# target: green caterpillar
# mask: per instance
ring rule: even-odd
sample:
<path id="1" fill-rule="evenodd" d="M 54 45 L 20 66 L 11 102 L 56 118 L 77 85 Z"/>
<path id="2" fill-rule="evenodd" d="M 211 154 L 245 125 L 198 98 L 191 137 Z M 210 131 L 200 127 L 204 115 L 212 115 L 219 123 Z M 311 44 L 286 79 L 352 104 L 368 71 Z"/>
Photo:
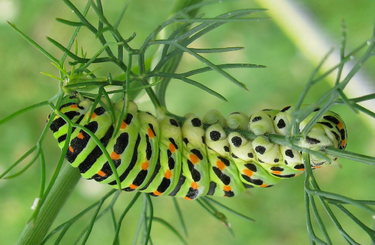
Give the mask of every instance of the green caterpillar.
<path id="1" fill-rule="evenodd" d="M 121 118 L 121 125 L 117 134 L 113 135 L 124 105 L 123 101 L 113 104 L 114 116 L 98 104 L 94 110 L 92 101 L 77 94 L 64 97 L 63 105 L 58 109 L 74 123 L 81 125 L 94 134 L 106 149 L 115 166 L 121 182 L 121 188 L 126 191 L 138 190 L 156 196 L 165 195 L 183 197 L 189 200 L 205 195 L 233 197 L 249 187 L 271 187 L 283 178 L 290 178 L 301 174 L 304 170 L 301 152 L 287 146 L 271 143 L 265 135 L 270 134 L 286 135 L 291 119 L 291 107 L 286 107 L 281 110 L 263 110 L 249 117 L 240 112 L 234 112 L 225 119 L 222 115 L 214 111 L 207 114 L 202 120 L 194 115 L 186 115 L 184 123 L 179 123 L 176 118 L 166 116 L 160 120 L 148 113 L 139 111 L 135 103 L 129 102 L 125 118 Z M 73 126 L 66 158 L 73 167 L 77 167 L 84 178 L 107 184 L 115 188 L 119 186 L 106 157 L 88 133 Z M 329 110 L 312 128 L 305 138 L 300 141 L 299 146 L 307 149 L 318 150 L 328 146 L 345 149 L 347 141 L 347 131 L 340 116 Z M 62 117 L 56 116 L 50 127 L 58 142 L 59 148 L 63 148 L 67 137 L 68 125 Z M 314 154 L 310 154 L 311 166 L 315 168 L 329 164 L 327 160 Z M 241 131 L 252 131 L 256 136 L 253 141 L 242 136 Z M 301 131 L 313 115 L 311 115 L 300 124 Z M 333 162 L 337 160 L 334 156 L 326 155 Z"/>

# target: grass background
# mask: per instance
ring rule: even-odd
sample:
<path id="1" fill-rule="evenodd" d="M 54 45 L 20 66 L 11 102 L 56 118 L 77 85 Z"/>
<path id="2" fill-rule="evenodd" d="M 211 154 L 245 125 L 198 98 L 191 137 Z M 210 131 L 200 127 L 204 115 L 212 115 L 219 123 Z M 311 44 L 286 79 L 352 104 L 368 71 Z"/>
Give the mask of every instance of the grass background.
<path id="1" fill-rule="evenodd" d="M 266 65 L 267 69 L 232 70 L 231 74 L 246 84 L 250 92 L 243 91 L 216 74 L 211 73 L 197 77 L 200 82 L 222 93 L 230 102 L 223 102 L 195 88 L 174 80 L 168 90 L 167 101 L 170 111 L 182 115 L 191 111 L 201 116 L 210 109 L 217 109 L 225 115 L 233 111 L 243 111 L 249 114 L 264 108 L 278 108 L 295 103 L 314 66 L 284 33 L 274 20 L 253 23 L 233 23 L 221 28 L 198 42 L 193 43 L 193 47 L 245 46 L 246 50 L 233 53 L 211 56 L 215 62 L 247 62 Z M 46 40 L 45 36 L 49 36 L 63 43 L 67 42 L 72 30 L 56 22 L 54 18 L 74 18 L 74 14 L 60 1 L 10 1 L 0 0 L 0 55 L 0 71 L 2 78 L 0 85 L 0 119 L 23 107 L 49 99 L 57 90 L 57 82 L 38 73 L 42 71 L 57 75 L 57 71 L 46 58 L 17 35 L 5 22 L 5 18 L 12 22 L 48 51 L 60 58 L 61 53 Z M 257 220 L 255 224 L 246 222 L 226 212 L 235 233 L 235 238 L 219 223 L 206 213 L 194 202 L 179 200 L 188 228 L 189 235 L 187 240 L 192 244 L 308 244 L 308 238 L 305 226 L 303 191 L 303 177 L 283 181 L 271 189 L 252 189 L 232 199 L 217 198 L 219 201 Z M 339 48 L 341 19 L 345 18 L 348 31 L 348 49 L 354 48 L 370 36 L 375 18 L 375 2 L 370 0 L 354 1 L 345 0 L 315 1 L 301 0 L 297 2 L 318 24 L 322 31 L 328 34 Z M 32 212 L 30 208 L 34 199 L 38 195 L 40 178 L 40 166 L 36 164 L 18 178 L 0 181 L 0 240 L 8 244 L 14 244 Z M 25 114 L 0 127 L 0 173 L 8 167 L 35 143 L 44 126 L 50 108 L 45 107 Z M 328 167 L 315 172 L 323 189 L 359 199 L 374 199 L 374 168 L 363 164 L 342 160 L 342 168 Z M 144 0 L 130 3 L 126 17 L 120 26 L 126 37 L 136 30 L 137 36 L 133 45 L 138 46 L 156 25 L 167 18 L 171 5 L 169 0 Z M 92 203 L 110 189 L 105 186 L 82 179 L 54 224 L 60 224 Z M 337 106 L 337 111 L 342 113 L 349 131 L 349 143 L 348 150 L 374 156 L 374 138 L 360 119 L 350 112 Z M 170 197 L 153 198 L 156 216 L 164 218 L 179 227 Z M 111 244 L 111 224 L 109 218 L 98 221 L 89 244 Z M 242 0 L 203 9 L 208 17 L 237 8 L 258 8 L 256 2 Z M 140 209 L 135 208 L 124 221 L 121 237 L 122 244 L 131 244 Z M 44 144 L 49 174 L 53 171 L 60 152 L 51 133 Z M 154 244 L 178 244 L 175 236 L 155 222 L 152 233 Z M 79 42 L 90 53 L 94 53 L 98 47 L 90 34 L 82 32 Z M 309 94 L 307 101 L 312 103 L 331 87 L 328 83 L 322 83 Z M 105 12 L 114 20 L 118 12 L 118 0 L 104 3 Z M 117 211 L 121 211 L 134 194 L 123 193 L 118 200 Z M 193 62 L 191 57 L 185 56 L 179 71 L 202 65 Z M 344 226 L 354 233 L 354 237 L 367 244 L 354 227 L 342 217 Z M 370 77 L 375 78 L 374 60 L 363 67 Z M 71 244 L 77 235 L 73 229 L 66 237 L 65 244 Z M 371 226 L 372 218 L 358 210 L 357 215 Z M 336 238 L 340 236 L 327 220 L 328 228 Z M 77 229 L 87 223 L 88 218 L 77 223 Z M 85 1 L 72 1 L 78 5 L 83 5 Z M 141 108 L 150 108 L 150 104 L 144 103 Z M 269 9 L 270 15 L 278 9 Z M 10 6 L 7 11 L 2 6 Z"/>

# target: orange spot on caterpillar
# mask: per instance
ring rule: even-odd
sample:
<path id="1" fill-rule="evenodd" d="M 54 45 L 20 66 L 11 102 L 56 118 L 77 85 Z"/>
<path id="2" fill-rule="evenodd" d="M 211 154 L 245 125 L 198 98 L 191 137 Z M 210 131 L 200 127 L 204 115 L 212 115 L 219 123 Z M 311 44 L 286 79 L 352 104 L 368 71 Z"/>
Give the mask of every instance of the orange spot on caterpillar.
<path id="1" fill-rule="evenodd" d="M 185 196 L 184 199 L 187 200 L 191 200 L 191 198 Z"/>
<path id="2" fill-rule="evenodd" d="M 172 173 L 169 169 L 165 172 L 164 176 L 166 179 L 170 179 L 172 177 Z"/>
<path id="3" fill-rule="evenodd" d="M 101 170 L 100 170 L 96 173 L 100 176 L 103 177 L 107 176 L 107 174 Z"/>
<path id="4" fill-rule="evenodd" d="M 339 122 L 337 125 L 337 126 L 339 129 L 343 129 L 343 125 L 342 122 Z"/>
<path id="5" fill-rule="evenodd" d="M 230 186 L 226 185 L 223 187 L 224 192 L 225 191 L 228 192 L 232 190 Z"/>
<path id="6" fill-rule="evenodd" d="M 80 140 L 84 139 L 84 135 L 81 133 L 80 132 L 77 136 L 77 138 L 82 139 Z"/>
<path id="7" fill-rule="evenodd" d="M 73 104 L 69 107 L 73 109 L 74 108 L 78 108 L 78 105 L 77 104 Z"/>
<path id="8" fill-rule="evenodd" d="M 267 187 L 269 185 L 267 184 L 264 184 L 260 185 L 260 187 Z"/>
<path id="9" fill-rule="evenodd" d="M 148 136 L 153 139 L 155 136 L 155 135 L 151 128 L 148 128 Z"/>
<path id="10" fill-rule="evenodd" d="M 95 113 L 93 113 L 91 117 L 91 119 L 93 119 L 98 115 Z"/>
<path id="11" fill-rule="evenodd" d="M 149 166 L 149 162 L 147 161 L 143 162 L 141 165 L 141 169 L 143 170 L 147 170 Z"/>
<path id="12" fill-rule="evenodd" d="M 195 165 L 196 164 L 200 161 L 198 157 L 194 154 L 190 154 L 189 157 L 190 161 Z"/>
<path id="13" fill-rule="evenodd" d="M 122 130 L 126 129 L 127 125 L 124 121 L 122 121 L 120 127 L 121 131 Z"/>
<path id="14" fill-rule="evenodd" d="M 192 182 L 191 187 L 194 189 L 198 189 L 199 187 L 199 186 L 196 182 Z"/>
<path id="15" fill-rule="evenodd" d="M 113 151 L 110 156 L 112 160 L 119 160 L 120 159 L 120 155 Z"/>
<path id="16" fill-rule="evenodd" d="M 253 171 L 252 171 L 248 169 L 244 169 L 243 172 L 245 175 L 251 177 L 253 175 Z"/>
<path id="17" fill-rule="evenodd" d="M 169 145 L 169 149 L 171 152 L 172 153 L 176 152 L 176 146 L 175 148 L 174 144 L 170 143 Z"/>
<path id="18" fill-rule="evenodd" d="M 128 187 L 134 190 L 138 188 L 138 186 L 133 184 L 132 184 Z"/>
<path id="19" fill-rule="evenodd" d="M 156 190 L 156 191 L 153 192 L 154 195 L 157 196 L 161 195 L 162 193 Z"/>
<path id="20" fill-rule="evenodd" d="M 282 171 L 271 171 L 271 173 L 279 175 L 283 174 L 282 173 Z"/>
<path id="21" fill-rule="evenodd" d="M 296 169 L 299 171 L 305 171 L 305 168 L 299 168 L 301 169 Z"/>
<path id="22" fill-rule="evenodd" d="M 217 160 L 216 165 L 221 171 L 224 169 L 225 169 L 225 165 L 222 161 L 218 161 Z"/>
<path id="23" fill-rule="evenodd" d="M 69 151 L 73 153 L 74 151 L 73 147 L 71 146 L 69 146 Z"/>

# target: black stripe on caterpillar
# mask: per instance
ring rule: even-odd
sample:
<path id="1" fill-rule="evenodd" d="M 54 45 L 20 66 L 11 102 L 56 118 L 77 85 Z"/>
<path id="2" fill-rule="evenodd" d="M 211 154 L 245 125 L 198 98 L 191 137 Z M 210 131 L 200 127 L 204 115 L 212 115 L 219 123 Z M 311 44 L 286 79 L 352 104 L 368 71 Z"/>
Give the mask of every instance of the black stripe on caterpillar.
<path id="1" fill-rule="evenodd" d="M 287 135 L 291 119 L 291 107 L 286 107 L 281 110 L 264 110 L 249 116 L 240 112 L 234 112 L 225 119 L 219 112 L 212 111 L 205 115 L 202 120 L 194 115 L 187 115 L 181 124 L 176 118 L 168 116 L 157 118 L 149 113 L 138 111 L 137 105 L 130 100 L 125 118 L 121 118 L 121 125 L 117 134 L 113 135 L 124 105 L 123 101 L 112 105 L 115 115 L 111 115 L 103 106 L 98 105 L 93 109 L 93 102 L 79 95 L 65 96 L 63 105 L 58 109 L 74 123 L 82 125 L 97 137 L 110 155 L 120 179 L 122 189 L 126 191 L 138 190 L 155 196 L 166 195 L 183 197 L 189 200 L 204 195 L 233 197 L 249 187 L 270 187 L 282 179 L 294 177 L 303 173 L 304 168 L 301 152 L 288 146 L 275 144 L 268 139 L 267 134 Z M 66 158 L 73 167 L 77 167 L 84 178 L 107 184 L 115 188 L 119 186 L 108 161 L 100 148 L 85 130 L 73 126 Z M 347 142 L 347 134 L 345 126 L 340 116 L 329 110 L 318 120 L 305 137 L 300 140 L 298 146 L 315 151 L 329 146 L 344 150 Z M 68 125 L 62 117 L 55 116 L 50 128 L 58 142 L 59 147 L 63 148 L 67 137 Z M 315 168 L 335 162 L 338 158 L 325 154 L 325 158 L 310 153 L 311 166 Z M 241 132 L 252 131 L 255 135 L 253 140 L 247 139 Z M 310 120 L 315 112 L 299 124 L 301 131 Z"/>

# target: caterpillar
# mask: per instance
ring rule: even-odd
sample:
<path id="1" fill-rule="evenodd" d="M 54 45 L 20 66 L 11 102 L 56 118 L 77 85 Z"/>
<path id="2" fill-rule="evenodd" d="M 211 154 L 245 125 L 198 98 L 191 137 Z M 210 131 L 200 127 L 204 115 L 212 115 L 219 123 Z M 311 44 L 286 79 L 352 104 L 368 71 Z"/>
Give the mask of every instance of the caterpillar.
<path id="1" fill-rule="evenodd" d="M 105 106 L 99 103 L 95 103 L 79 94 L 65 95 L 62 105 L 59 109 L 71 122 L 83 126 L 86 130 L 69 126 L 66 119 L 57 115 L 53 118 L 50 127 L 61 149 L 64 147 L 69 127 L 71 131 L 68 150 L 65 157 L 72 166 L 78 168 L 82 176 L 110 186 L 128 191 L 138 190 L 156 196 L 166 195 L 180 197 L 190 200 L 206 195 L 232 197 L 251 187 L 271 187 L 282 179 L 289 178 L 302 174 L 305 168 L 300 151 L 287 146 L 273 143 L 268 139 L 267 134 L 287 135 L 292 118 L 290 105 L 280 110 L 264 110 L 249 116 L 241 112 L 234 112 L 226 118 L 216 111 L 209 112 L 201 119 L 193 114 L 186 115 L 183 123 L 170 115 L 159 119 L 147 112 L 139 111 L 136 104 L 130 100 L 127 104 L 127 113 L 123 116 L 124 101 Z M 318 150 L 329 146 L 344 150 L 347 143 L 347 132 L 341 117 L 332 111 L 328 111 L 321 117 L 304 138 L 300 140 L 298 146 L 307 149 Z M 311 168 L 318 168 L 336 161 L 336 157 L 327 154 L 323 157 L 315 154 L 310 154 Z M 120 186 L 105 155 L 88 131 L 92 132 L 106 149 L 118 174 Z M 315 112 L 299 124 L 301 131 L 310 120 Z M 243 132 L 252 132 L 256 137 L 252 140 L 245 137 Z M 121 125 L 114 136 L 116 124 Z M 105 110 L 110 106 L 113 110 Z"/>

